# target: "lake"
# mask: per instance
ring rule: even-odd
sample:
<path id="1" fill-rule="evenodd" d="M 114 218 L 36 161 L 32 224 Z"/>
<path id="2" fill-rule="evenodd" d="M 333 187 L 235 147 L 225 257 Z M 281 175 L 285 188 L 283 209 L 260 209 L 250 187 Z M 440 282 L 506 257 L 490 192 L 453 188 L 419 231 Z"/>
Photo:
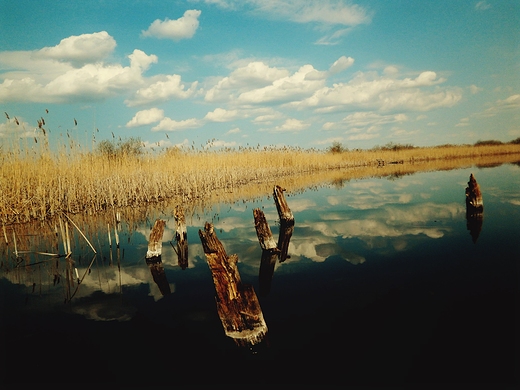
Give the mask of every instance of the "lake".
<path id="1" fill-rule="evenodd" d="M 188 264 L 180 266 L 174 238 L 177 224 L 172 211 L 161 206 L 129 219 L 123 211 L 117 228 L 104 222 L 86 228 L 71 214 L 79 229 L 68 223 L 72 256 L 55 258 L 37 252 L 64 253 L 61 227 L 43 223 L 33 230 L 7 227 L 0 245 L 2 268 L 0 275 L 2 354 L 0 383 L 103 383 L 143 385 L 236 384 L 246 387 L 251 384 L 380 385 L 435 383 L 515 383 L 518 329 L 518 263 L 520 259 L 520 164 L 505 164 L 491 167 L 476 167 L 335 182 L 296 193 L 283 193 L 295 219 L 286 259 L 274 256 L 266 262 L 255 229 L 253 209 L 261 209 L 276 241 L 281 227 L 273 196 L 186 212 Z M 237 269 L 242 283 L 253 287 L 268 331 L 256 344 L 240 345 L 226 335 L 216 304 L 216 289 L 198 233 L 209 221 L 228 255 L 238 255 Z M 483 195 L 484 212 L 474 218 L 466 216 L 465 192 L 471 173 L 475 176 Z M 165 221 L 160 262 L 147 263 L 146 258 L 151 228 L 157 218 Z"/>

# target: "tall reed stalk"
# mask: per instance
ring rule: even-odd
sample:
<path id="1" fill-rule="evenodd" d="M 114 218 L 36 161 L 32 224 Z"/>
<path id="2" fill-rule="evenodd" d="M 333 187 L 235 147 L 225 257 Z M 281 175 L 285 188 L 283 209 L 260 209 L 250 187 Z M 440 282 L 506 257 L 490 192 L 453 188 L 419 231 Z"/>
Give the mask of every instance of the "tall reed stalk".
<path id="1" fill-rule="evenodd" d="M 386 166 L 393 165 L 396 170 L 420 165 L 425 169 L 434 169 L 432 162 L 441 165 L 448 162 L 452 165 L 458 161 L 462 164 L 475 163 L 490 156 L 503 161 L 520 161 L 520 145 L 511 143 L 498 145 L 430 147 L 426 148 L 382 149 L 343 151 L 339 153 L 309 149 L 268 147 L 264 148 L 242 148 L 217 151 L 169 149 L 157 154 L 145 153 L 137 155 L 123 152 L 109 155 L 85 150 L 73 142 L 53 153 L 49 150 L 48 142 L 43 141 L 33 148 L 18 147 L 8 151 L 0 148 L 0 222 L 4 224 L 23 223 L 35 220 L 43 221 L 59 215 L 63 212 L 72 214 L 83 213 L 90 215 L 106 212 L 115 208 L 135 207 L 174 199 L 178 203 L 200 203 L 222 194 L 239 193 L 244 186 L 268 184 L 272 189 L 272 181 L 285 182 L 292 177 L 313 176 L 317 175 L 324 178 L 324 173 L 333 171 L 344 174 L 369 168 L 380 170 L 382 163 Z"/>

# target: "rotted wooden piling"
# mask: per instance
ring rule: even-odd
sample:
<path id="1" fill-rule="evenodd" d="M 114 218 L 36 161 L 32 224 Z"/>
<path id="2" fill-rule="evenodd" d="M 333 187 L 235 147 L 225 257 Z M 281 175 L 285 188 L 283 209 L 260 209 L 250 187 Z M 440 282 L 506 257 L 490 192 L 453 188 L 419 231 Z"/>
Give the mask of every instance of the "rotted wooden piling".
<path id="1" fill-rule="evenodd" d="M 294 224 L 294 216 L 287 203 L 284 194 L 285 189 L 278 185 L 275 185 L 273 191 L 273 196 L 279 216 L 280 222 L 284 222 L 288 224 Z"/>
<path id="2" fill-rule="evenodd" d="M 267 332 L 267 328 L 257 296 L 252 286 L 242 283 L 237 266 L 238 259 L 237 255 L 228 256 L 222 244 L 215 234 L 213 224 L 206 222 L 203 230 L 199 230 L 199 234 L 206 258 L 211 271 L 216 293 L 216 302 L 218 314 L 226 335 L 234 340 L 237 345 L 243 346 L 256 344 L 262 341 Z"/>
<path id="3" fill-rule="evenodd" d="M 165 226 L 165 221 L 163 220 L 157 219 L 154 224 L 150 233 L 147 252 L 146 257 L 147 260 L 151 259 L 155 257 L 160 257 L 162 253 L 162 240 L 164 232 Z"/>

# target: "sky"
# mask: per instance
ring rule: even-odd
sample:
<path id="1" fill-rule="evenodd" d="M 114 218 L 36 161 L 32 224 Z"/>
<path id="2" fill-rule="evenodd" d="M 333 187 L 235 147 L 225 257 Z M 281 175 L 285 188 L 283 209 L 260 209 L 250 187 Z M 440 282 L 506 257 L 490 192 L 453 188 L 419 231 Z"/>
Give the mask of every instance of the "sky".
<path id="1" fill-rule="evenodd" d="M 520 137 L 520 2 L 516 0 L 417 1 L 413 0 L 189 0 L 183 1 L 111 0 L 0 0 L 0 146 L 18 138 L 36 142 L 45 135 L 55 145 L 68 136 L 87 148 L 95 148 L 101 140 L 141 139 L 146 148 L 159 151 L 172 146 L 201 148 L 284 147 L 328 149 L 335 141 L 350 149 L 366 149 L 391 143 L 424 146 L 471 143 L 489 139 L 507 142 Z"/>

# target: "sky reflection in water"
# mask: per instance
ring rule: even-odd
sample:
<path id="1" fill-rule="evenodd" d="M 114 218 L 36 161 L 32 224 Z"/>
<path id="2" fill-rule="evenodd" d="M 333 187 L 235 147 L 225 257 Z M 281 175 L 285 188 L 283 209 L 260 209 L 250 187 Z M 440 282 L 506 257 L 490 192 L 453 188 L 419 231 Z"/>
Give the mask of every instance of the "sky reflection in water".
<path id="1" fill-rule="evenodd" d="M 253 208 L 261 207 L 276 239 L 279 231 L 278 214 L 272 197 L 252 202 L 217 206 L 203 215 L 188 215 L 189 266 L 183 270 L 177 265 L 177 255 L 170 242 L 174 237 L 176 225 L 174 218 L 156 213 L 130 233 L 123 218 L 119 249 L 109 249 L 105 231 L 92 240 L 99 251 L 89 272 L 88 266 L 94 254 L 84 244 L 73 249 L 79 276 L 85 276 L 71 303 L 64 304 L 64 280 L 57 284 L 48 263 L 4 272 L 0 284 L 3 297 L 2 316 L 5 333 L 34 326 L 44 330 L 75 320 L 78 332 L 96 332 L 96 323 L 131 324 L 119 337 L 136 337 L 137 324 L 146 323 L 158 327 L 168 346 L 203 359 L 237 358 L 222 329 L 216 312 L 214 287 L 198 234 L 205 221 L 211 222 L 228 255 L 238 254 L 241 280 L 255 287 L 268 329 L 268 347 L 261 346 L 246 358 L 299 362 L 305 367 L 317 354 L 328 371 L 351 367 L 350 382 L 388 382 L 426 379 L 436 381 L 453 375 L 460 380 L 477 373 L 479 368 L 488 367 L 484 379 L 509 381 L 513 375 L 509 365 L 515 333 L 514 300 L 517 291 L 518 221 L 520 217 L 520 166 L 508 164 L 491 168 L 470 168 L 416 174 L 397 178 L 372 178 L 347 182 L 296 194 L 286 193 L 286 199 L 295 217 L 295 226 L 289 247 L 289 258 L 282 263 L 276 262 L 268 290 L 259 291 L 259 272 L 262 253 L 254 227 Z M 171 293 L 164 296 L 144 260 L 151 226 L 156 217 L 166 219 L 166 228 L 163 238 L 162 266 Z M 467 225 L 464 192 L 470 173 L 474 173 L 483 193 L 484 205 L 483 222 L 477 239 L 473 240 Z M 462 357 L 473 366 L 466 370 L 450 368 Z M 337 349 L 350 351 L 351 355 L 338 359 L 330 358 Z M 4 266 L 13 251 L 3 248 Z M 282 383 L 299 383 L 295 378 L 288 375 Z M 375 377 L 369 375 L 369 366 L 382 373 Z M 432 357 L 445 347 L 442 360 Z M 130 352 L 122 367 L 132 360 Z M 310 384 L 319 377 L 310 375 Z M 491 317 L 494 325 L 485 325 Z"/>

